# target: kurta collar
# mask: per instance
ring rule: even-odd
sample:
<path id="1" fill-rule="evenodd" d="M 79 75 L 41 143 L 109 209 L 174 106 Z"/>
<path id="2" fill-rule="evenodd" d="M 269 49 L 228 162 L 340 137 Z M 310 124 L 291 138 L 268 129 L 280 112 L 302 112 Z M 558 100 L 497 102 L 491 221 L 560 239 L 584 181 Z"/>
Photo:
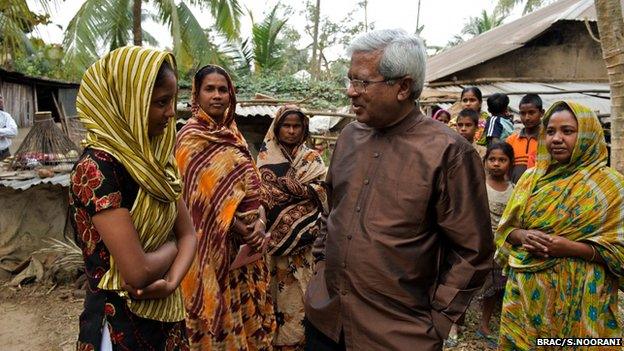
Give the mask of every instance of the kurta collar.
<path id="1" fill-rule="evenodd" d="M 395 135 L 399 134 L 404 131 L 408 130 L 420 121 L 423 117 L 423 116 L 419 109 L 415 106 L 401 121 L 394 125 L 386 128 L 380 129 L 374 129 L 374 131 L 380 135 L 387 136 L 389 137 Z"/>

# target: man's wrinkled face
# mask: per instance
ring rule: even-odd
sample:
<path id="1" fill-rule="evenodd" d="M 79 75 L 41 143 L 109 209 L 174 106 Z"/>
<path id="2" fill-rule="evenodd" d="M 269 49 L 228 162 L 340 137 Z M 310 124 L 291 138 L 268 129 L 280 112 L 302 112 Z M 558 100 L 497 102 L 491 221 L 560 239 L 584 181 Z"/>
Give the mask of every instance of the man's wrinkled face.
<path id="1" fill-rule="evenodd" d="M 380 129 L 394 124 L 404 116 L 397 115 L 391 112 L 397 110 L 400 105 L 398 98 L 398 93 L 401 85 L 396 82 L 385 82 L 383 77 L 378 70 L 382 52 L 380 51 L 374 51 L 372 52 L 356 52 L 352 55 L 350 68 L 348 74 L 349 79 L 367 82 L 365 89 L 357 91 L 351 84 L 347 89 L 347 95 L 351 99 L 352 109 L 356 116 L 358 121 L 374 128 Z"/>

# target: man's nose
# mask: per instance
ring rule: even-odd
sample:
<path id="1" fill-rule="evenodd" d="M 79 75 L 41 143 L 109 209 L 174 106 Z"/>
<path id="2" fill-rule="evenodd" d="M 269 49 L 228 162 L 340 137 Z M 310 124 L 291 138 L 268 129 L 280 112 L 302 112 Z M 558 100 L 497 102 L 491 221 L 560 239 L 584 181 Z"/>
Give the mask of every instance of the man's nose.
<path id="1" fill-rule="evenodd" d="M 352 84 L 349 84 L 346 90 L 346 92 L 347 96 L 352 97 L 359 95 L 355 89 Z"/>

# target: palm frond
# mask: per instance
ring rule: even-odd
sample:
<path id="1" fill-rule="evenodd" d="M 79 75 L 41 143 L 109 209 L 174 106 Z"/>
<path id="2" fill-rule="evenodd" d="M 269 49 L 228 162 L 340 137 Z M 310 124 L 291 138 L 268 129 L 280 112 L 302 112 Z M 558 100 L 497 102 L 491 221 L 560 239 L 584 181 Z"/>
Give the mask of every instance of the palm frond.
<path id="1" fill-rule="evenodd" d="M 22 54 L 31 55 L 35 52 L 26 34 L 33 31 L 37 23 L 45 22 L 45 16 L 41 16 L 31 12 L 25 0 L 18 0 L 5 3 L 0 6 L 0 54 L 4 59 L 0 61 L 12 60 L 16 56 Z"/>
<path id="2" fill-rule="evenodd" d="M 283 63 L 283 59 L 280 54 L 281 47 L 277 41 L 277 37 L 287 21 L 286 19 L 283 20 L 277 19 L 278 4 L 270 12 L 261 23 L 252 25 L 252 35 L 254 47 L 254 62 L 257 73 L 266 70 L 274 69 L 280 67 Z"/>
<path id="3" fill-rule="evenodd" d="M 52 238 L 44 239 L 48 246 L 36 251 L 35 254 L 50 254 L 56 256 L 56 258 L 52 264 L 54 268 L 61 269 L 67 271 L 75 271 L 84 267 L 83 255 L 81 249 L 72 241 L 64 241 Z"/>
<path id="4" fill-rule="evenodd" d="M 517 5 L 524 4 L 523 9 L 523 16 L 545 5 L 553 2 L 555 0 L 498 0 L 497 4 L 495 8 L 495 12 L 507 16 Z"/>
<path id="5" fill-rule="evenodd" d="M 159 41 L 150 33 L 144 30 L 143 29 L 142 34 L 143 42 L 147 43 L 148 45 L 156 47 L 159 45 Z"/>
<path id="6" fill-rule="evenodd" d="M 253 44 L 248 37 L 246 40 L 240 41 L 233 45 L 230 51 L 234 62 L 236 66 L 237 73 L 245 75 L 251 73 L 253 68 L 254 55 L 253 50 Z"/>
<path id="7" fill-rule="evenodd" d="M 486 10 L 482 10 L 482 11 L 479 17 L 470 17 L 468 21 L 460 33 L 474 37 L 484 33 L 502 24 L 506 16 L 499 14 L 495 11 L 490 15 Z"/>
<path id="8" fill-rule="evenodd" d="M 113 18 L 116 20 L 108 21 L 109 27 L 106 31 L 106 36 L 102 38 L 104 43 L 109 43 L 110 51 L 120 47 L 125 46 L 132 40 L 131 34 L 132 20 L 131 2 L 128 0 L 116 0 L 116 3 L 106 9 L 106 10 L 111 12 L 106 14 L 107 18 Z"/>
<path id="9" fill-rule="evenodd" d="M 191 59 L 193 68 L 196 69 L 206 64 L 218 64 L 228 68 L 231 64 L 231 59 L 220 51 L 218 46 L 211 42 L 205 30 L 200 24 L 187 5 L 183 1 L 177 5 L 177 13 L 180 24 L 180 34 L 181 40 L 176 44 L 180 46 L 180 54 Z"/>
<path id="10" fill-rule="evenodd" d="M 63 46 L 65 49 L 65 64 L 71 70 L 70 74 L 74 76 L 80 76 L 85 69 L 98 58 L 98 45 L 106 35 L 105 30 L 111 26 L 105 22 L 113 20 L 105 17 L 106 14 L 113 12 L 110 8 L 114 6 L 115 0 L 86 0 L 78 11 L 71 20 L 66 29 L 63 41 Z"/>
<path id="11" fill-rule="evenodd" d="M 212 15 L 215 19 L 217 28 L 228 40 L 232 40 L 238 37 L 240 33 L 240 18 L 243 13 L 242 7 L 238 0 L 189 0 L 188 2 L 192 5 L 197 5 L 203 8 L 209 8 Z"/>

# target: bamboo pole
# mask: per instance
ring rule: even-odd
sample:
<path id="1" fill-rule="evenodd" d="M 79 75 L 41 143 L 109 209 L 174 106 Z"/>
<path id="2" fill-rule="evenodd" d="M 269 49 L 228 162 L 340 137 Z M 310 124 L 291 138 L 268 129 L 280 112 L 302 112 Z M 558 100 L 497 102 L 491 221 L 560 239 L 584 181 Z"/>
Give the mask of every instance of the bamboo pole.
<path id="1" fill-rule="evenodd" d="M 319 115 L 336 117 L 351 118 L 355 120 L 356 116 L 352 114 L 340 113 L 326 111 L 310 110 L 302 110 L 303 113 L 310 116 L 317 116 Z"/>
<path id="2" fill-rule="evenodd" d="M 312 139 L 329 140 L 334 141 L 338 139 L 338 137 L 336 136 L 331 136 L 315 135 L 311 135 L 310 138 Z"/>

